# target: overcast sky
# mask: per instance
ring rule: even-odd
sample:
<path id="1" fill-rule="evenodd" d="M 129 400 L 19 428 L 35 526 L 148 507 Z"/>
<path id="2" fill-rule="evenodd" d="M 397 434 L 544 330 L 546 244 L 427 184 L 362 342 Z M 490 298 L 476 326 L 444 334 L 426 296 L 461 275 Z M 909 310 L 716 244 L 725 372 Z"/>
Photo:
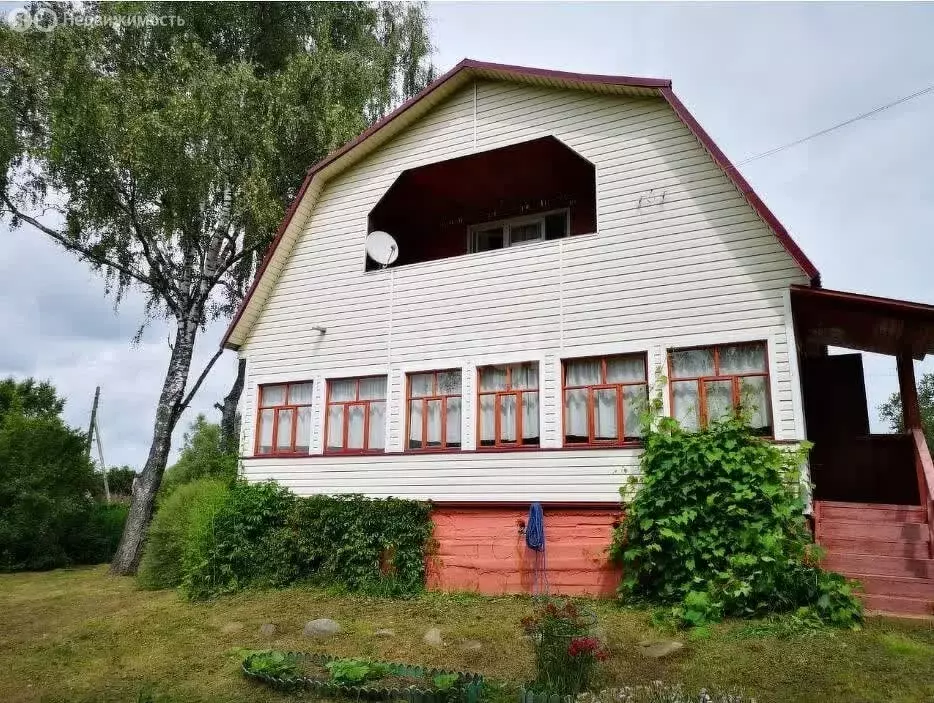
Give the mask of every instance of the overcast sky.
<path id="1" fill-rule="evenodd" d="M 679 96 L 734 163 L 812 133 L 934 84 L 934 4 L 631 4 L 445 3 L 430 5 L 436 66 L 442 72 L 464 58 L 585 72 L 671 78 Z M 743 173 L 820 270 L 825 287 L 934 303 L 931 266 L 934 254 L 934 92 L 832 133 L 741 167 Z M 131 341 L 142 318 L 141 298 L 132 295 L 115 310 L 102 282 L 69 255 L 26 227 L 14 232 L 0 229 L 0 376 L 49 378 L 67 398 L 66 417 L 73 425 L 86 426 L 95 384 L 102 386 L 101 425 L 107 463 L 141 466 L 148 450 L 154 409 L 168 355 L 166 326 L 153 324 L 137 346 Z M 897 386 L 893 361 L 885 356 L 865 360 L 871 415 L 875 421 L 878 406 Z M 228 353 L 205 383 L 183 425 L 197 412 L 208 412 L 232 381 L 234 354 Z M 201 363 L 213 353 L 225 325 L 213 325 L 202 338 L 196 362 Z M 934 363 L 927 359 L 917 370 L 934 371 Z"/>

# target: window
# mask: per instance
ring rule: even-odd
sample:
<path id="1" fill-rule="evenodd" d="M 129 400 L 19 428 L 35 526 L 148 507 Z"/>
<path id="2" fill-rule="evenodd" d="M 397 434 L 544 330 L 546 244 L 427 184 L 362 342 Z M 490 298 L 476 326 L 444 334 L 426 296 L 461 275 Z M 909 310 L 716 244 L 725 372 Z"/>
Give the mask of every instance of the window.
<path id="1" fill-rule="evenodd" d="M 672 413 L 685 429 L 691 430 L 706 426 L 710 422 L 727 416 L 741 405 L 747 414 L 751 427 L 765 435 L 772 435 L 772 424 L 766 343 L 761 342 L 715 346 L 671 351 L 669 358 L 670 389 Z"/>
<path id="2" fill-rule="evenodd" d="M 461 427 L 462 407 L 461 372 L 457 370 L 442 371 L 412 374 L 408 376 L 407 414 L 408 432 L 408 450 L 420 450 L 457 448 L 461 447 Z"/>
<path id="3" fill-rule="evenodd" d="M 293 454 L 307 454 L 310 446 L 311 424 L 312 382 L 265 385 L 260 387 L 257 420 L 255 454 L 260 455 Z"/>
<path id="4" fill-rule="evenodd" d="M 359 453 L 384 450 L 385 444 L 386 404 L 386 376 L 333 380 L 328 381 L 328 392 L 326 422 L 326 451 L 330 453 Z"/>
<path id="5" fill-rule="evenodd" d="M 501 447 L 538 446 L 540 434 L 539 423 L 539 390 L 538 366 L 534 363 L 517 364 L 482 367 L 478 369 L 479 381 L 479 435 L 481 447 Z"/>
<path id="6" fill-rule="evenodd" d="M 476 225 L 470 228 L 470 251 L 474 253 L 505 248 L 531 242 L 558 239 L 569 236 L 569 210 L 565 209 L 557 211 L 530 216 L 514 218 L 498 222 Z"/>
<path id="7" fill-rule="evenodd" d="M 564 445 L 613 445 L 635 440 L 641 436 L 640 414 L 647 408 L 648 393 L 646 359 L 644 354 L 627 355 L 569 360 L 564 361 Z"/>

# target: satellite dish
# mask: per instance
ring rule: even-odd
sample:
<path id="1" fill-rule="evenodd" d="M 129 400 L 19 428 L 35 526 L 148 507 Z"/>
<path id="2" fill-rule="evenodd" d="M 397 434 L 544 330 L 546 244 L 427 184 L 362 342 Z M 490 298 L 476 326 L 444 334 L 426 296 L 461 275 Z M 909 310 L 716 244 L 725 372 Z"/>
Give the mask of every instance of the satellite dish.
<path id="1" fill-rule="evenodd" d="M 394 238 L 386 232 L 382 231 L 373 231 L 367 235 L 365 245 L 367 255 L 377 263 L 384 267 L 388 266 L 395 262 L 398 257 L 399 251 L 398 246 Z"/>

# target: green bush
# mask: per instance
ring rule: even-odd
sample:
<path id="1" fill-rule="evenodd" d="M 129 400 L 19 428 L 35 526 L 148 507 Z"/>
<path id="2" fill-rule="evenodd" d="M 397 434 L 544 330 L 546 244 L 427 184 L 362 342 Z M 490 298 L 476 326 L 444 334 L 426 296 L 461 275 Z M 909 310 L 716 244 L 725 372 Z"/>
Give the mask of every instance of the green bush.
<path id="1" fill-rule="evenodd" d="M 68 552 L 82 549 L 72 537 L 72 529 L 90 519 L 94 506 L 92 495 L 95 484 L 93 469 L 86 457 L 84 434 L 67 427 L 56 414 L 28 415 L 14 407 L 4 412 L 0 418 L 0 571 L 50 569 L 76 562 L 80 555 Z"/>
<path id="2" fill-rule="evenodd" d="M 432 534 L 431 509 L 427 503 L 393 498 L 371 499 L 356 495 L 332 496 L 318 495 L 297 500 L 289 517 L 287 533 L 295 543 L 288 548 L 300 558 L 296 569 L 302 577 L 328 585 L 339 585 L 351 590 L 390 595 L 402 595 L 417 592 L 424 587 L 426 549 Z"/>
<path id="3" fill-rule="evenodd" d="M 806 457 L 807 446 L 792 452 L 754 436 L 739 416 L 715 423 L 700 432 L 686 432 L 671 418 L 660 418 L 656 427 L 646 426 L 642 459 L 642 483 L 615 535 L 611 554 L 623 563 L 624 578 L 619 591 L 623 598 L 667 604 L 674 619 L 685 625 L 700 625 L 723 616 L 754 616 L 774 612 L 787 612 L 803 607 L 813 609 L 823 622 L 847 626 L 860 622 L 861 607 L 844 578 L 816 568 L 805 521 L 799 469 Z"/>
<path id="4" fill-rule="evenodd" d="M 197 530 L 210 518 L 225 499 L 228 491 L 226 484 L 216 480 L 201 480 L 182 486 L 160 504 L 149 528 L 146 545 L 137 576 L 139 584 L 144 588 L 153 589 L 168 588 L 180 585 L 184 574 L 184 561 L 197 524 Z"/>
<path id="5" fill-rule="evenodd" d="M 431 537 L 430 507 L 424 503 L 395 499 L 369 499 L 358 496 L 315 496 L 302 499 L 274 483 L 252 484 L 238 481 L 212 513 L 202 512 L 192 524 L 184 556 L 182 589 L 193 600 L 250 587 L 279 587 L 301 581 L 353 590 L 384 594 L 408 594 L 423 589 L 426 548 Z"/>
<path id="6" fill-rule="evenodd" d="M 84 564 L 96 564 L 110 561 L 114 554 L 121 538 L 129 509 L 128 504 L 97 502 L 79 523 L 74 525 L 65 538 L 66 551 L 73 562 Z"/>
<path id="7" fill-rule="evenodd" d="M 197 599 L 234 591 L 251 586 L 274 587 L 286 585 L 296 580 L 298 556 L 292 548 L 293 543 L 284 527 L 296 498 L 292 493 L 272 482 L 256 484 L 236 482 L 213 512 L 201 512 L 193 523 L 184 558 L 183 590 L 190 598 Z"/>
<path id="8" fill-rule="evenodd" d="M 131 496 L 133 480 L 138 474 L 134 469 L 128 466 L 123 466 L 115 468 L 109 469 L 107 475 L 108 486 L 112 496 Z M 101 493 L 103 493 L 103 481 L 101 476 Z"/>
<path id="9" fill-rule="evenodd" d="M 178 487 L 200 479 L 216 479 L 231 485 L 237 476 L 239 461 L 236 451 L 230 452 L 224 449 L 220 425 L 208 422 L 203 415 L 199 415 L 184 436 L 183 445 L 177 462 L 166 470 L 160 489 L 160 497 L 164 498 L 172 493 Z"/>

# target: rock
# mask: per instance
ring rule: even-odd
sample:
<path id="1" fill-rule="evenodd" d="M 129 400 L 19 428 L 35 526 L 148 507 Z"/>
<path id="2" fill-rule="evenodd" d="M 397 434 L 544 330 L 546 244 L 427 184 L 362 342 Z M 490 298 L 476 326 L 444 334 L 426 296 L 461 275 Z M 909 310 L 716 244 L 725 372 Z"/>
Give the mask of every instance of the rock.
<path id="1" fill-rule="evenodd" d="M 263 636 L 268 637 L 272 637 L 276 635 L 278 631 L 277 625 L 270 623 L 265 623 L 260 626 L 259 631 Z"/>
<path id="2" fill-rule="evenodd" d="M 244 623 L 235 621 L 227 623 L 221 628 L 221 632 L 225 634 L 230 634 L 238 632 L 242 630 L 244 626 Z"/>
<path id="3" fill-rule="evenodd" d="M 643 656 L 651 658 L 664 658 L 682 649 L 684 645 L 680 642 L 671 640 L 648 640 L 638 643 L 639 650 Z"/>
<path id="4" fill-rule="evenodd" d="M 462 651 L 469 652 L 475 652 L 479 651 L 483 649 L 483 645 L 480 641 L 474 640 L 465 640 L 460 643 L 459 647 Z"/>
<path id="5" fill-rule="evenodd" d="M 430 646 L 438 648 L 443 647 L 443 642 L 441 630 L 437 627 L 432 627 L 427 631 L 423 637 L 423 641 Z"/>
<path id="6" fill-rule="evenodd" d="M 384 628 L 386 629 L 379 629 L 374 631 L 374 636 L 376 637 L 387 638 L 396 637 L 396 632 L 392 629 Z"/>
<path id="7" fill-rule="evenodd" d="M 340 632 L 342 628 L 338 622 L 328 618 L 319 618 L 306 623 L 303 630 L 305 636 L 316 638 L 324 638 L 332 636 Z"/>

